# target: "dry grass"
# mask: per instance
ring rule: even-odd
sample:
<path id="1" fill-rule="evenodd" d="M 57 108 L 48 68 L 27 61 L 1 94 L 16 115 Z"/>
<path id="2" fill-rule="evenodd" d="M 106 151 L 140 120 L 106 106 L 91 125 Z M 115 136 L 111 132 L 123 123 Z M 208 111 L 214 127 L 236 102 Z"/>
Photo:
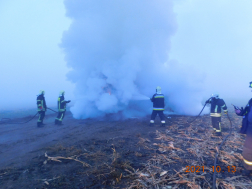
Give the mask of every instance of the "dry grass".
<path id="1" fill-rule="evenodd" d="M 102 179 L 104 185 L 111 185 L 114 187 L 121 184 L 126 181 L 129 189 L 162 189 L 175 188 L 208 189 L 212 188 L 212 167 L 214 164 L 215 155 L 222 140 L 220 137 L 216 137 L 212 135 L 213 131 L 210 125 L 210 118 L 207 122 L 202 120 L 207 118 L 197 120 L 191 124 L 187 124 L 187 117 L 180 117 L 170 126 L 165 131 L 157 129 L 155 133 L 156 137 L 152 140 L 141 136 L 141 134 L 137 134 L 138 142 L 135 144 L 137 148 L 141 148 L 153 153 L 147 161 L 142 162 L 143 168 L 139 169 L 135 169 L 129 161 L 122 160 L 122 155 L 118 150 L 118 145 L 126 145 L 125 140 L 119 139 L 114 143 L 115 138 L 110 138 L 107 143 L 114 141 L 108 150 L 110 150 L 109 155 L 100 150 L 95 151 L 95 145 L 90 145 L 89 150 L 84 152 L 74 147 L 63 147 L 61 144 L 50 149 L 54 154 L 65 152 L 66 156 L 58 156 L 52 157 L 45 154 L 46 159 L 45 164 L 49 161 L 53 161 L 62 162 L 62 160 L 71 160 L 81 163 L 86 168 L 90 168 L 77 174 L 83 174 L 87 176 L 94 175 L 98 180 Z M 236 166 L 236 171 L 240 172 L 243 168 L 241 163 L 242 159 L 240 152 L 243 146 L 244 136 L 233 132 L 219 152 L 218 163 L 221 167 Z M 251 187 L 252 183 L 248 178 L 231 173 L 217 173 L 217 187 L 225 189 L 243 189 Z M 199 172 L 189 172 L 186 166 L 204 166 L 204 173 L 201 168 Z M 139 151 L 135 151 L 131 154 L 137 158 L 142 158 L 143 154 Z M 236 128 L 239 127 L 240 119 L 234 118 L 233 124 Z M 229 121 L 223 120 L 223 127 L 229 129 Z M 82 159 L 96 162 L 91 166 Z M 229 132 L 223 132 L 223 139 Z M 48 185 L 50 180 L 42 180 Z"/>
<path id="2" fill-rule="evenodd" d="M 212 171 L 211 165 L 207 166 L 206 164 L 206 160 L 211 161 L 214 165 L 214 158 L 222 139 L 212 135 L 213 132 L 211 128 L 205 129 L 200 128 L 202 121 L 198 120 L 186 127 L 181 125 L 175 124 L 171 125 L 165 132 L 156 131 L 156 139 L 160 142 L 156 142 L 151 145 L 155 146 L 158 153 L 154 154 L 152 158 L 145 164 L 145 168 L 131 175 L 135 177 L 133 181 L 128 188 L 134 188 L 138 189 L 143 188 L 153 188 L 157 189 L 162 188 L 177 188 L 208 189 L 212 188 L 210 181 L 205 177 L 209 175 L 211 179 L 213 174 L 206 171 Z M 219 153 L 219 157 L 218 157 L 221 167 L 226 166 L 236 166 L 236 171 L 240 171 L 244 168 L 241 167 L 242 157 L 240 153 L 236 152 L 237 150 L 241 150 L 243 144 L 244 136 L 233 132 L 232 136 L 230 136 Z M 239 176 L 233 176 L 231 177 L 227 177 L 223 179 L 217 179 L 217 186 L 224 189 L 247 188 L 252 187 L 251 182 L 247 177 Z M 201 168 L 200 172 L 186 172 L 186 166 L 204 166 L 204 173 Z M 176 163 L 176 167 L 181 167 L 180 171 L 172 170 L 171 169 Z M 236 125 L 240 124 L 240 119 L 234 119 L 233 124 Z M 179 123 L 186 123 L 186 118 L 179 118 Z M 146 144 L 146 140 L 140 138 L 139 144 Z M 227 121 L 223 121 L 223 125 L 228 128 L 229 126 Z M 227 135 L 229 133 L 223 133 L 223 135 Z M 218 173 L 218 175 L 223 173 Z"/>

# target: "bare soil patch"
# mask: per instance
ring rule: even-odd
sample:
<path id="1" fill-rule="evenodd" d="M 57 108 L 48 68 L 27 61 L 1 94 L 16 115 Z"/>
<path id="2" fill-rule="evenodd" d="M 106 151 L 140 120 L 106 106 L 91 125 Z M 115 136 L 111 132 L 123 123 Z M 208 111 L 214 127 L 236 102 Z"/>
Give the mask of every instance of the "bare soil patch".
<path id="1" fill-rule="evenodd" d="M 35 188 L 39 189 L 46 188 L 142 188 L 184 188 L 203 189 L 212 188 L 214 157 L 218 146 L 223 140 L 219 137 L 213 136 L 209 115 L 202 116 L 190 125 L 187 121 L 194 117 L 172 115 L 167 121 L 166 127 L 160 127 L 158 117 L 154 126 L 149 127 L 149 117 L 129 119 L 121 121 L 114 121 L 94 119 L 80 120 L 73 119 L 69 112 L 61 126 L 54 125 L 54 115 L 47 116 L 45 120 L 46 126 L 42 128 L 36 128 L 36 119 L 24 125 L 12 125 L 8 124 L 0 125 L 0 178 L 1 188 Z M 231 113 L 234 128 L 234 132 L 225 143 L 218 158 L 218 165 L 221 169 L 217 176 L 218 188 L 252 188 L 251 178 L 245 177 L 240 174 L 243 169 L 241 153 L 244 140 L 244 136 L 237 133 L 241 123 L 240 118 Z M 230 125 L 228 119 L 223 115 L 223 138 L 228 134 Z M 29 118 L 24 118 L 15 121 L 24 121 Z M 200 167 L 197 171 L 192 168 Z"/>

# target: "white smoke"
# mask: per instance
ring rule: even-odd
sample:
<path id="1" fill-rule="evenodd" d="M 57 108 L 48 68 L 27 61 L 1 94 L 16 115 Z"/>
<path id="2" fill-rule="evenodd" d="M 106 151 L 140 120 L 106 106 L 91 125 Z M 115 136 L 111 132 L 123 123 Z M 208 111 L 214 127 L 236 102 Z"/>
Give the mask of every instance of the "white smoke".
<path id="1" fill-rule="evenodd" d="M 125 117 L 130 116 L 142 116 L 151 113 L 152 104 L 148 101 L 143 101 L 143 99 L 149 99 L 155 92 L 156 86 L 161 86 L 163 92 L 166 96 L 166 106 L 169 106 L 178 113 L 187 114 L 197 114 L 202 107 L 200 98 L 194 97 L 197 96 L 201 87 L 191 84 L 188 80 L 195 78 L 195 74 L 188 75 L 189 70 L 182 68 L 175 62 L 168 59 L 168 55 L 170 47 L 170 39 L 176 30 L 176 21 L 171 0 L 122 0 L 118 1 L 110 0 L 66 0 L 65 4 L 67 11 L 67 16 L 72 19 L 72 23 L 68 31 L 64 33 L 61 46 L 64 50 L 68 66 L 73 69 L 68 75 L 69 80 L 76 84 L 75 96 L 77 100 L 71 110 L 75 118 L 84 118 L 102 116 L 108 114 L 121 112 Z M 203 78 L 192 81 L 197 83 Z"/>

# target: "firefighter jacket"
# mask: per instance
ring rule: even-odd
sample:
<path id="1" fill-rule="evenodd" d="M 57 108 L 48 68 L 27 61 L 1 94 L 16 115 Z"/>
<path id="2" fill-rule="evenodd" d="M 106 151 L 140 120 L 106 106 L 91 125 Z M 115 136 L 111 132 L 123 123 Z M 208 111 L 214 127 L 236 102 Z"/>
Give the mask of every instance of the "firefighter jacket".
<path id="1" fill-rule="evenodd" d="M 57 107 L 58 105 L 58 110 L 59 112 L 63 112 L 66 111 L 66 103 L 69 103 L 69 101 L 65 101 L 64 96 L 59 96 L 58 98 Z"/>
<path id="2" fill-rule="evenodd" d="M 252 103 L 252 98 L 251 98 L 248 103 L 244 109 L 242 107 L 240 114 L 238 114 L 236 115 L 243 116 L 242 125 L 242 129 L 241 127 L 240 133 L 244 134 L 248 134 L 247 131 L 248 125 L 249 127 L 248 116 L 251 109 Z"/>
<path id="3" fill-rule="evenodd" d="M 210 103 L 211 105 L 211 107 L 210 116 L 215 117 L 221 117 L 221 111 L 223 108 L 224 112 L 227 112 L 227 107 L 223 99 L 210 98 L 210 99 L 206 101 L 206 103 Z"/>
<path id="4" fill-rule="evenodd" d="M 38 94 L 37 101 L 37 105 L 38 111 L 46 111 L 47 107 L 46 102 L 44 96 L 45 95 L 40 94 L 39 96 Z M 42 110 L 41 108 L 42 106 Z"/>
<path id="5" fill-rule="evenodd" d="M 162 94 L 156 94 L 158 93 L 154 94 L 152 98 L 150 99 L 153 103 L 153 110 L 162 111 L 164 111 L 165 104 L 164 103 L 164 95 Z"/>

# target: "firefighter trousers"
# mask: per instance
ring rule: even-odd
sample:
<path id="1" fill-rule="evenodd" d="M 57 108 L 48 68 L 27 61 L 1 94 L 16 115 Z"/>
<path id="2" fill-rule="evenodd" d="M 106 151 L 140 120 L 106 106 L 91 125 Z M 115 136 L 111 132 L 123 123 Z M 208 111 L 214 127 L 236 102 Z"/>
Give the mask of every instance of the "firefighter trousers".
<path id="1" fill-rule="evenodd" d="M 45 111 L 38 111 L 39 115 L 39 116 L 37 123 L 38 127 L 39 126 L 43 124 L 43 120 L 45 116 Z"/>
<path id="2" fill-rule="evenodd" d="M 216 133 L 221 133 L 221 117 L 211 117 L 212 119 L 212 123 L 213 129 L 214 129 Z"/>
<path id="3" fill-rule="evenodd" d="M 55 120 L 55 124 L 61 124 L 63 119 L 65 115 L 65 111 L 61 112 L 58 112 L 58 115 Z"/>
<path id="4" fill-rule="evenodd" d="M 164 124 L 165 122 L 165 114 L 164 116 L 163 111 L 157 110 L 153 110 L 152 113 L 150 123 L 154 123 L 154 121 L 157 115 L 158 114 L 161 120 L 161 123 Z"/>
<path id="5" fill-rule="evenodd" d="M 243 148 L 242 157 L 243 155 L 243 164 L 244 168 L 248 170 L 252 170 L 252 123 L 249 123 L 249 125 L 247 129 L 247 132 L 244 145 Z"/>

